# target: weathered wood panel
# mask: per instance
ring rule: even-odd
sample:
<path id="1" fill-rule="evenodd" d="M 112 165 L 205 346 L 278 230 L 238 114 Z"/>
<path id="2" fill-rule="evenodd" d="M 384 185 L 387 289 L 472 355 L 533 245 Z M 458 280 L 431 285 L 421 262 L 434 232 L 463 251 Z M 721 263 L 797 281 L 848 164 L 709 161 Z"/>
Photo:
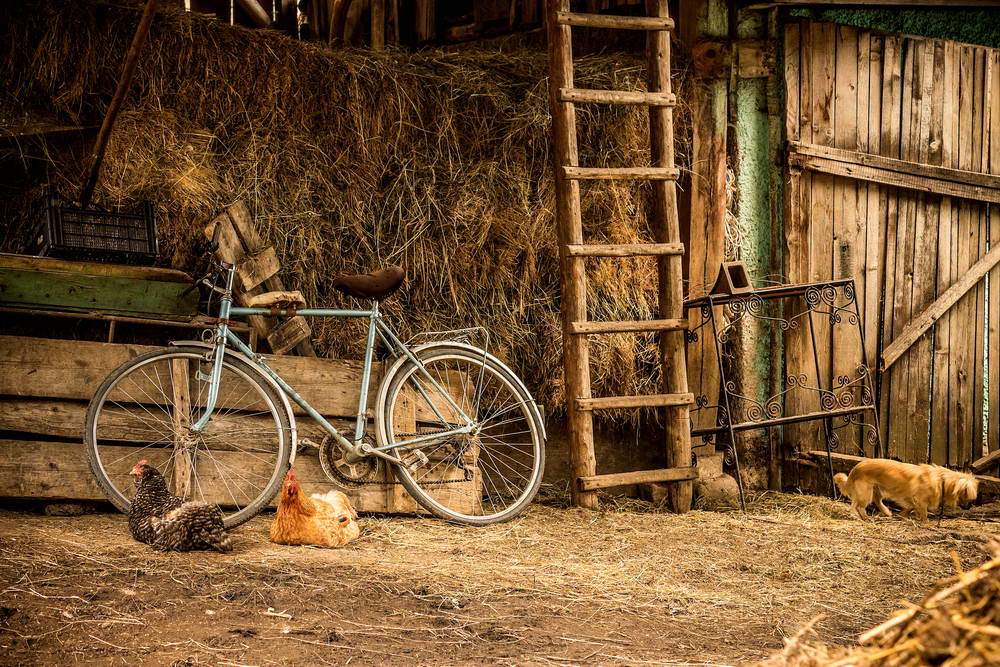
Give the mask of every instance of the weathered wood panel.
<path id="1" fill-rule="evenodd" d="M 1000 51 L 941 40 L 860 31 L 851 27 L 805 21 L 789 25 L 785 42 L 785 77 L 788 103 L 786 133 L 793 143 L 790 161 L 795 197 L 789 196 L 786 214 L 788 278 L 794 283 L 854 275 L 866 331 L 863 344 L 845 328 L 817 326 L 820 366 L 819 386 L 829 387 L 859 362 L 862 349 L 873 367 L 884 349 L 944 293 L 957 284 L 1000 235 L 990 224 L 986 201 L 993 201 L 1000 164 L 1000 79 Z M 999 306 L 994 305 L 993 286 L 1000 283 L 1000 271 L 990 272 L 990 304 L 986 300 L 986 280 L 981 280 L 929 328 L 909 344 L 880 381 L 880 420 L 888 454 L 908 461 L 963 465 L 1000 445 L 1000 396 Z M 801 333 L 786 337 L 787 374 L 805 373 L 811 382 L 812 357 L 803 355 Z M 822 445 L 821 434 L 815 429 L 785 429 L 789 446 Z M 858 441 L 841 433 L 842 452 L 858 451 Z M 984 423 L 984 404 L 990 406 L 990 423 Z"/>

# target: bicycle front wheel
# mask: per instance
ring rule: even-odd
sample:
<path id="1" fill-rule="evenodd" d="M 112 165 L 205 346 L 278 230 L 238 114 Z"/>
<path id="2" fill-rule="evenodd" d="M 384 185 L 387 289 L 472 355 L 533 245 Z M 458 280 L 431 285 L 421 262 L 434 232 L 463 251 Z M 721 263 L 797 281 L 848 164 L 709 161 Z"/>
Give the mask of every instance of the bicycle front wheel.
<path id="1" fill-rule="evenodd" d="M 232 528 L 255 516 L 278 493 L 291 451 L 290 420 L 279 394 L 255 369 L 231 354 L 224 358 L 217 405 L 205 430 L 195 433 L 189 428 L 204 412 L 209 390 L 212 362 L 204 349 L 180 347 L 154 351 L 127 361 L 106 379 L 93 397 L 88 410 L 85 437 L 86 450 L 93 474 L 111 502 L 127 514 L 135 491 L 130 469 L 143 458 L 163 474 L 172 493 L 183 498 L 214 504 L 222 511 L 226 528 Z"/>
<path id="2" fill-rule="evenodd" d="M 376 433 L 380 446 L 399 446 L 391 451 L 407 464 L 394 466 L 396 477 L 419 504 L 440 518 L 461 523 L 481 525 L 508 520 L 523 512 L 538 491 L 544 468 L 544 429 L 532 398 L 509 368 L 481 350 L 442 343 L 417 352 L 420 363 L 406 362 L 384 381 L 377 407 Z"/>

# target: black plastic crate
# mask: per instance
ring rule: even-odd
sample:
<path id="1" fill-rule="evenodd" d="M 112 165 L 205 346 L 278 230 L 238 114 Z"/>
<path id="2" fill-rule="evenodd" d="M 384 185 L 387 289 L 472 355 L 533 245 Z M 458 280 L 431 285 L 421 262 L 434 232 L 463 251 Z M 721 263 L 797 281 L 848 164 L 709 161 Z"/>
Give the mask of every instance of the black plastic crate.
<path id="1" fill-rule="evenodd" d="M 69 204 L 55 196 L 48 196 L 44 200 L 32 250 L 39 255 L 70 259 L 93 259 L 140 265 L 153 265 L 157 259 L 158 249 L 155 220 L 152 205 L 146 201 L 137 211 L 110 211 L 94 208 L 85 209 Z"/>

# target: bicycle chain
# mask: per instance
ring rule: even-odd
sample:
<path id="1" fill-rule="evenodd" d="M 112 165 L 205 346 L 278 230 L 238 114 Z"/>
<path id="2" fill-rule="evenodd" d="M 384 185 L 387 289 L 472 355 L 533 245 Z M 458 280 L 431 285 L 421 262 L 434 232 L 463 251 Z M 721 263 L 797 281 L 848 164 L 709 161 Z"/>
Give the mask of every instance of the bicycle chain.
<path id="1" fill-rule="evenodd" d="M 349 488 L 358 488 L 374 486 L 402 485 L 394 476 L 392 481 L 375 479 L 354 479 L 343 474 L 331 459 L 327 465 L 322 465 L 325 473 L 335 481 Z M 463 450 L 458 459 L 459 464 L 455 466 L 464 471 L 464 479 L 446 480 L 424 480 L 420 482 L 420 486 L 440 486 L 471 481 L 472 470 L 466 467 L 462 458 Z M 326 439 L 318 446 L 321 465 L 324 461 L 323 457 L 331 454 L 324 454 L 324 450 L 335 451 L 337 446 L 331 440 Z M 436 431 L 426 431 L 397 434 L 402 438 L 414 436 L 423 436 L 446 432 L 449 429 L 443 429 Z M 376 459 L 372 470 L 366 477 L 374 477 L 377 472 L 385 469 L 381 459 L 371 457 Z M 365 436 L 367 440 L 371 436 Z"/>

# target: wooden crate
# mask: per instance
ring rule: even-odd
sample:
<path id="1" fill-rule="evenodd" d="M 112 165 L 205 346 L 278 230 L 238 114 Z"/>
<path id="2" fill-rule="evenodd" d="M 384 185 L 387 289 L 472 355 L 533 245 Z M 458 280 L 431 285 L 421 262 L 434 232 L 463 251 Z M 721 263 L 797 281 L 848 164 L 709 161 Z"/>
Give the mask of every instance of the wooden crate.
<path id="1" fill-rule="evenodd" d="M 19 497 L 45 499 L 100 500 L 105 498 L 90 471 L 82 442 L 87 404 L 103 380 L 122 362 L 155 348 L 143 346 L 6 336 L 0 336 L 0 497 Z M 281 375 L 291 380 L 298 392 L 345 433 L 353 433 L 353 420 L 360 392 L 361 361 L 267 355 L 267 363 Z M 402 513 L 421 510 L 388 471 L 382 483 L 346 489 L 330 481 L 323 472 L 313 449 L 298 453 L 294 467 L 307 493 L 324 492 L 334 487 L 345 492 L 360 511 Z M 295 405 L 299 438 L 307 438 L 320 443 L 325 433 Z M 382 364 L 375 364 L 369 399 L 370 411 L 374 409 L 375 394 L 382 371 Z"/>

